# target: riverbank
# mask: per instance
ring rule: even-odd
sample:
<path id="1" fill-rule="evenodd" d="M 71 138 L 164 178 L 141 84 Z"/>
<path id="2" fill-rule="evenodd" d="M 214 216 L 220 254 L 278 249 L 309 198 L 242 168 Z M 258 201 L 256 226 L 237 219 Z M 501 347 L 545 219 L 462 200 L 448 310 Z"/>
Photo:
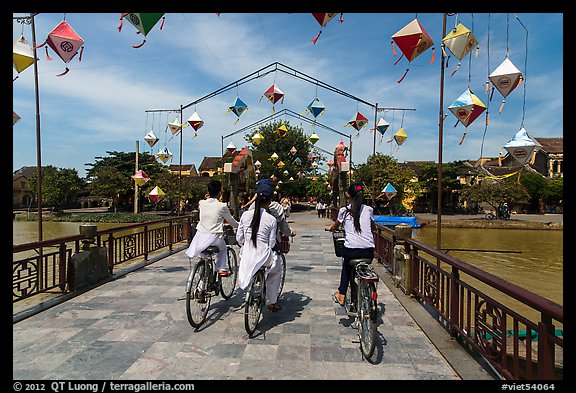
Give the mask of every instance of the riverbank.
<path id="1" fill-rule="evenodd" d="M 500 219 L 490 220 L 486 219 L 483 215 L 442 215 L 441 220 L 442 227 L 461 228 L 478 228 L 501 229 L 515 229 L 538 230 L 563 230 L 563 214 L 513 214 L 509 220 L 504 220 Z M 424 226 L 436 226 L 438 219 L 437 214 L 425 213 L 416 213 L 415 215 L 419 223 Z"/>

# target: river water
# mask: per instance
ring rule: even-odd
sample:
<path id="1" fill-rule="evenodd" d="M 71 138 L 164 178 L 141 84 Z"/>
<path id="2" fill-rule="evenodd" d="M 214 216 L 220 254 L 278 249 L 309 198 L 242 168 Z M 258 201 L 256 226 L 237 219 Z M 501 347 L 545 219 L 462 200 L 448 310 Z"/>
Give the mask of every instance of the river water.
<path id="1" fill-rule="evenodd" d="M 472 228 L 442 228 L 442 248 L 517 251 L 522 253 L 449 251 L 449 254 L 488 272 L 557 303 L 563 306 L 563 231 L 551 230 L 484 229 Z M 44 221 L 43 226 L 43 239 L 48 239 L 79 234 L 79 227 L 82 223 Z M 38 241 L 38 222 L 13 221 L 13 245 Z M 432 247 L 436 247 L 436 226 L 425 226 L 413 230 L 413 237 Z M 97 223 L 98 231 L 124 225 L 116 223 Z M 513 305 L 515 310 L 517 305 Z"/>

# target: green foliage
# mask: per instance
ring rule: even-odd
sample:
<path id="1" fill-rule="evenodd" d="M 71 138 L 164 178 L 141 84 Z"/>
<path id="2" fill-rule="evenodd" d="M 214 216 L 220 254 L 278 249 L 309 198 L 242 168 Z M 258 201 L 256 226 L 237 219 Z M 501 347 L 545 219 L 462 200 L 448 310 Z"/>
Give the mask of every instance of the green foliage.
<path id="1" fill-rule="evenodd" d="M 463 188 L 460 193 L 460 200 L 478 204 L 483 203 L 487 203 L 495 209 L 502 203 L 507 202 L 511 210 L 514 205 L 521 205 L 527 203 L 530 198 L 522 186 L 518 184 L 515 178 L 509 178 L 499 181 L 482 181 L 480 184 L 476 184 L 467 188 Z"/>
<path id="2" fill-rule="evenodd" d="M 57 168 L 53 166 L 47 166 L 42 168 L 42 180 L 41 184 L 42 192 L 42 206 L 53 206 L 58 211 L 66 207 L 68 203 L 72 202 L 74 198 L 84 187 L 84 181 L 78 175 L 76 169 L 61 168 Z M 29 186 L 32 191 L 34 200 L 36 197 L 36 189 L 37 175 L 35 172 L 29 180 Z"/>
<path id="3" fill-rule="evenodd" d="M 65 222 L 101 222 L 124 223 L 137 223 L 167 218 L 163 215 L 151 214 L 115 213 L 99 213 L 87 214 L 83 214 L 66 215 L 52 218 L 52 221 Z"/>

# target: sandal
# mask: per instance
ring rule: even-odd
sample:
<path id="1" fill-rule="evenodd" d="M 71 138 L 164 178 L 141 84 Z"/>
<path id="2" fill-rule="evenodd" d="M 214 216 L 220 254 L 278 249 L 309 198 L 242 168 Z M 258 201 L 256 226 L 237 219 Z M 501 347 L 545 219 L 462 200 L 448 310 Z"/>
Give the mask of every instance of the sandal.
<path id="1" fill-rule="evenodd" d="M 339 291 L 336 291 L 333 295 L 333 299 L 335 303 L 337 303 L 342 306 L 344 305 L 345 297 L 345 295 L 340 294 Z"/>
<path id="2" fill-rule="evenodd" d="M 269 304 L 268 306 L 268 310 L 271 312 L 277 312 L 281 310 L 282 309 L 280 305 L 276 304 Z"/>

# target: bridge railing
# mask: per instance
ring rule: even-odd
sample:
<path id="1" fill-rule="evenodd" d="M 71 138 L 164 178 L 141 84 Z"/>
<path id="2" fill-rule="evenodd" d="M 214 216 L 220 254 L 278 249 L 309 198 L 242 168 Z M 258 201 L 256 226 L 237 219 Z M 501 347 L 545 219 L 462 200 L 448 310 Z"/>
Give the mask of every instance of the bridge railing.
<path id="1" fill-rule="evenodd" d="M 379 225 L 375 233 L 377 258 L 392 274 L 395 266 L 394 246 L 400 245 L 404 248 L 403 253 L 408 256 L 409 295 L 413 296 L 429 310 L 452 336 L 468 349 L 481 355 L 506 379 L 563 379 L 563 307 L 538 295 L 414 239 L 400 236 L 392 229 Z M 519 309 L 530 311 L 519 312 Z"/>
<path id="2" fill-rule="evenodd" d="M 72 255 L 81 251 L 82 234 L 36 242 L 13 245 L 13 303 L 44 293 L 65 292 L 69 289 L 69 274 Z M 185 242 L 190 242 L 194 233 L 196 216 L 190 215 L 181 216 L 116 227 L 96 232 L 96 246 L 107 247 L 107 263 L 110 274 L 114 274 L 115 267 L 128 262 L 140 259 L 147 261 L 151 253 L 158 253 L 167 248 L 166 252 L 171 252 L 174 245 Z"/>

